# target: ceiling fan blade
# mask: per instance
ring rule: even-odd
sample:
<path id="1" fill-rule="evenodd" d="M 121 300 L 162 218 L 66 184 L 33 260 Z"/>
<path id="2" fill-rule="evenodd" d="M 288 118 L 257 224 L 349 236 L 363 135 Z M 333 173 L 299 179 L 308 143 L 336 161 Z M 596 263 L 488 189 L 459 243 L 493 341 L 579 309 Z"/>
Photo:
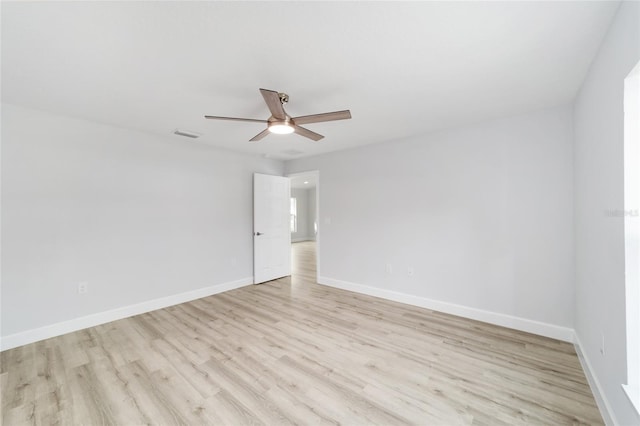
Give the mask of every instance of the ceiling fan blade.
<path id="1" fill-rule="evenodd" d="M 339 120 L 348 119 L 352 118 L 351 114 L 349 110 L 342 110 L 344 111 L 339 111 L 317 114 L 310 115 L 297 117 L 294 117 L 293 120 L 296 124 L 304 124 L 322 122 Z"/>
<path id="2" fill-rule="evenodd" d="M 203 116 L 207 119 L 226 120 L 238 121 L 251 122 L 268 123 L 268 121 L 266 120 L 257 119 L 243 118 L 230 117 L 214 116 L 207 115 Z"/>
<path id="3" fill-rule="evenodd" d="M 324 136 L 297 125 L 293 125 L 295 133 L 313 140 L 315 141 L 319 141 L 320 139 L 324 138 Z"/>
<path id="4" fill-rule="evenodd" d="M 269 129 L 267 128 L 249 140 L 252 141 L 258 141 L 262 139 L 270 133 Z"/>
<path id="5" fill-rule="evenodd" d="M 286 114 L 284 110 L 283 106 L 280 100 L 280 96 L 278 92 L 270 90 L 264 89 L 259 89 L 271 113 L 274 118 L 282 120 L 286 119 Z"/>

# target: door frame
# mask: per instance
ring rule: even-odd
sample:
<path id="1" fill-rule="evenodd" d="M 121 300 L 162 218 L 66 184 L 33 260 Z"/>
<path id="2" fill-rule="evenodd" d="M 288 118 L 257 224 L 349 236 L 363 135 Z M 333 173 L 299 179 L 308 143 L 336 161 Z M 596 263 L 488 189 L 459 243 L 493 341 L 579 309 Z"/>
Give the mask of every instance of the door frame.
<path id="1" fill-rule="evenodd" d="M 321 258 L 321 231 L 322 227 L 320 217 L 320 174 L 319 170 L 311 170 L 307 171 L 286 174 L 286 177 L 290 178 L 297 177 L 310 176 L 314 176 L 316 181 L 316 210 L 315 214 L 317 226 L 316 243 L 316 283 L 321 275 L 321 266 L 320 262 Z"/>

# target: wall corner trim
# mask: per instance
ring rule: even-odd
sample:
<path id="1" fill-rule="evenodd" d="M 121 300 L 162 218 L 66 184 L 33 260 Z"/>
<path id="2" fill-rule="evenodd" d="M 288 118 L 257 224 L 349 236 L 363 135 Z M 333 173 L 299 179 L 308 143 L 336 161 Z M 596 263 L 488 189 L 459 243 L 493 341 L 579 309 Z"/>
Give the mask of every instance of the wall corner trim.
<path id="1" fill-rule="evenodd" d="M 574 333 L 573 329 L 523 318 L 479 309 L 393 291 L 339 280 L 327 277 L 318 276 L 318 283 L 324 285 L 394 301 L 471 319 L 518 330 L 572 343 L 574 342 Z"/>
<path id="2" fill-rule="evenodd" d="M 125 318 L 183 303 L 253 284 L 253 276 L 237 280 L 151 300 L 89 315 L 17 333 L 5 336 L 0 339 L 0 347 L 2 351 L 46 339 Z"/>
<path id="3" fill-rule="evenodd" d="M 590 362 L 586 354 L 582 349 L 582 345 L 577 332 L 575 332 L 574 339 L 574 346 L 577 354 L 594 397 L 601 414 L 606 425 L 614 426 L 619 424 L 616 419 L 609 403 L 597 377 L 595 374 Z"/>

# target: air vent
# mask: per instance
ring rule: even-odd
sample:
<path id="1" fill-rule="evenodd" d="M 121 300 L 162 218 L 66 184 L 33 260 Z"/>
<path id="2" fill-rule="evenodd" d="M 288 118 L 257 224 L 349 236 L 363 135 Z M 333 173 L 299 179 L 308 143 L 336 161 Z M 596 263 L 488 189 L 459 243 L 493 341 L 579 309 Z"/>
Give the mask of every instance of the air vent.
<path id="1" fill-rule="evenodd" d="M 201 134 L 194 132 L 189 131 L 185 130 L 177 129 L 172 132 L 176 135 L 182 136 L 190 138 L 198 138 L 202 135 Z"/>

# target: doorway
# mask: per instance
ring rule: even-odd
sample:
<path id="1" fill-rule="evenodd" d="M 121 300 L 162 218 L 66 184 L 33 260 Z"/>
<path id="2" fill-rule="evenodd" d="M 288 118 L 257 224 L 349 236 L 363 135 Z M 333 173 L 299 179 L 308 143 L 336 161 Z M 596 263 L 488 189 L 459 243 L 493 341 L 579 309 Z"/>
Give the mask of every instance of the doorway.
<path id="1" fill-rule="evenodd" d="M 292 283 L 298 278 L 316 283 L 319 269 L 319 253 L 320 237 L 319 214 L 319 171 L 314 171 L 289 174 L 291 195 L 290 200 L 289 222 L 291 235 Z"/>

